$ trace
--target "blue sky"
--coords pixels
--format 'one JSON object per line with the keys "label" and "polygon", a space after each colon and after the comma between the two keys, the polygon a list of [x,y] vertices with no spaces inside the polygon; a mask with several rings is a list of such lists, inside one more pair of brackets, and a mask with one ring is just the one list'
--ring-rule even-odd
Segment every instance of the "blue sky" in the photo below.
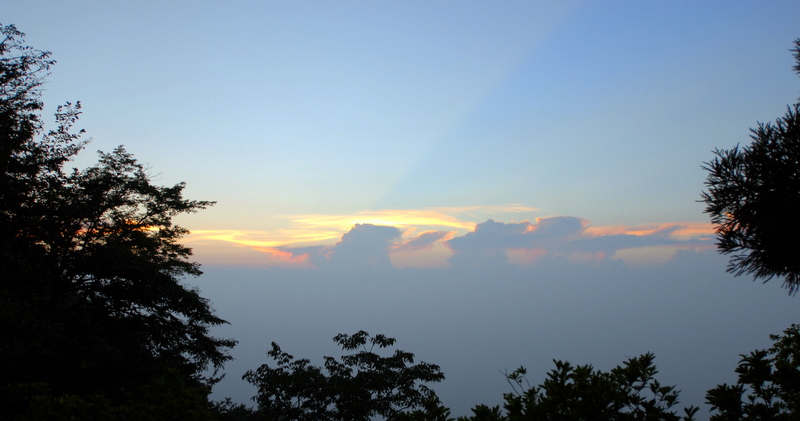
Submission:
{"label": "blue sky", "polygon": [[796,34],[797,4],[779,1],[767,6],[751,2],[557,2],[236,2],[147,2],[126,6],[104,2],[31,2],[9,4],[4,15],[27,33],[30,44],[53,51],[59,63],[46,89],[50,108],[66,100],[81,100],[85,111],[82,124],[94,141],[90,149],[110,149],[122,143],[169,182],[183,180],[195,196],[219,201],[218,206],[192,220],[193,227],[271,229],[287,222],[273,216],[315,213],[350,214],[366,210],[520,204],[540,209],[536,216],[574,215],[603,225],[704,220],[696,200],[703,178],[700,166],[714,147],[728,147],[747,140],[748,127],[779,115],[796,96],[797,82],[788,50]]}
{"label": "blue sky", "polygon": [[[185,180],[189,198],[218,201],[215,207],[179,220],[194,233],[187,240],[208,273],[198,281],[224,317],[235,323],[225,332],[242,340],[232,370],[261,363],[269,341],[283,339],[311,352],[336,334],[365,327],[398,337],[400,346],[464,363],[444,369],[455,382],[441,386],[457,412],[505,393],[505,383],[488,381],[498,370],[574,356],[574,363],[618,364],[624,357],[651,350],[671,368],[667,374],[699,404],[704,391],[732,373],[736,359],[798,319],[798,306],[774,281],[764,286],[724,274],[725,261],[713,250],[712,230],[698,200],[711,150],[748,142],[749,128],[782,115],[800,89],[789,48],[800,33],[800,3],[793,1],[607,1],[436,1],[157,2],[27,1],[4,5],[2,24],[15,23],[33,47],[52,51],[58,63],[44,88],[48,113],[62,102],[80,100],[85,112],[79,124],[93,141],[74,165],[91,164],[96,149],[108,151],[123,143],[165,185]],[[404,306],[382,316],[342,314],[338,303],[356,306],[395,295]],[[421,291],[437,297],[457,289],[453,304],[483,306],[478,319],[417,295],[419,278],[442,282]],[[657,333],[626,325],[649,299],[659,299]],[[591,282],[593,305],[578,306],[571,298],[572,282]],[[516,290],[535,298],[506,308],[501,297]],[[588,328],[582,311],[600,312],[609,323]],[[452,344],[435,348],[429,343],[449,328]],[[551,344],[537,351],[533,341],[517,341],[520,331]],[[324,292],[319,300],[296,302],[312,287]],[[419,319],[416,330],[398,321],[404,311]],[[488,386],[467,393],[456,386],[471,382]],[[496,348],[467,344],[470,337],[501,345]],[[386,285],[385,278],[415,285],[406,289]],[[709,373],[677,363],[690,360],[694,368],[719,364]],[[249,297],[264,297],[270,308],[248,302]],[[221,384],[242,401],[247,392]],[[514,320],[516,332],[504,330],[502,320]],[[597,349],[596,353],[573,352],[575,347]],[[702,343],[678,348],[688,338]],[[489,371],[470,379],[475,367]]]}

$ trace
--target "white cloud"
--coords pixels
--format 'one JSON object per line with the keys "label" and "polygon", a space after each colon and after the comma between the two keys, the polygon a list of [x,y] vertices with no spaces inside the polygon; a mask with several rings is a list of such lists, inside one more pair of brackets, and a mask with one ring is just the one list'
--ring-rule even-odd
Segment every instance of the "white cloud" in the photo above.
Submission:
{"label": "white cloud", "polygon": [[391,269],[392,265],[389,256],[389,249],[393,243],[401,237],[401,231],[396,227],[367,224],[356,224],[331,250],[328,267],[336,269],[348,270],[375,269]]}

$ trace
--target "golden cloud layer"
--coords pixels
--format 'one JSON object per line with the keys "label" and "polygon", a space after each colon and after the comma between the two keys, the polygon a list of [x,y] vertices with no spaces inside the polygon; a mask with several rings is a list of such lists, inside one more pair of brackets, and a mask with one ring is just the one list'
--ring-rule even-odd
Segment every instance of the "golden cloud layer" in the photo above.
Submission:
{"label": "golden cloud layer", "polygon": [[413,210],[398,210],[394,209],[362,211],[353,214],[333,215],[318,214],[288,215],[279,217],[289,220],[289,228],[272,231],[246,230],[193,230],[186,241],[215,240],[251,247],[267,248],[293,246],[304,244],[319,244],[338,240],[356,224],[367,224],[393,226],[405,230],[408,236],[419,229],[426,230],[441,228],[463,232],[471,231],[476,223],[475,219],[480,216],[501,213],[535,212],[535,208],[518,205],[498,206],[442,207]]}
{"label": "golden cloud layer", "polygon": [[[281,217],[289,221],[288,228],[271,231],[245,230],[195,230],[185,239],[196,249],[215,242],[218,250],[221,243],[242,247],[259,252],[254,256],[261,256],[266,262],[258,263],[274,266],[312,266],[308,253],[297,248],[309,246],[331,247],[357,224],[392,226],[401,230],[402,236],[388,251],[395,266],[402,267],[418,265],[427,266],[443,266],[451,255],[446,242],[451,239],[476,230],[477,219],[485,221],[487,215],[495,214],[534,212],[535,208],[518,205],[490,206],[435,208],[411,210],[374,210],[341,215],[307,214]],[[582,239],[621,235],[645,237],[667,237],[677,241],[708,240],[715,234],[712,225],[707,223],[670,223],[650,224],[633,227],[619,226],[592,227],[588,225],[588,221],[582,220],[584,226],[579,235]],[[532,264],[547,253],[542,249],[520,249],[507,250],[509,261],[524,264]],[[536,218],[536,224],[531,224],[530,230],[535,229],[544,218]],[[606,255],[596,256],[591,258],[604,258]]]}
{"label": "golden cloud layer", "polygon": [[681,239],[704,239],[713,237],[715,231],[711,223],[688,222],[689,223],[658,223],[642,225],[634,227],[618,226],[611,226],[597,227],[587,226],[584,232],[589,235],[595,237],[610,235],[654,235],[659,232],[669,232],[670,237]]}

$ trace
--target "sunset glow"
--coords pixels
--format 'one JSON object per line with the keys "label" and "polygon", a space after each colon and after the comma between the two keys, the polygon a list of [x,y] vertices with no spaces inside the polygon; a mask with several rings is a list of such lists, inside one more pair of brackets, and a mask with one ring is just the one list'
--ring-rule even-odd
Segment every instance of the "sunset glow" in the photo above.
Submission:
{"label": "sunset glow", "polygon": [[[329,260],[332,248],[357,224],[399,228],[399,236],[385,246],[394,267],[448,267],[448,260],[456,253],[447,245],[451,239],[474,232],[479,223],[470,219],[478,212],[485,212],[488,207],[464,207],[412,210],[381,210],[365,211],[350,215],[308,215],[284,216],[290,227],[273,232],[234,230],[195,230],[187,237],[188,243],[202,249],[208,241],[248,248],[260,253],[249,258],[252,264],[281,267],[311,268],[315,266],[305,248],[312,245],[324,263]],[[531,266],[546,256],[562,256],[573,261],[591,261],[611,257],[625,260],[631,264],[664,263],[680,248],[705,249],[713,246],[708,241],[713,235],[711,224],[695,223],[656,223],[632,227],[620,226],[591,226],[590,221],[574,218],[569,219],[580,221],[580,231],[553,237],[553,217],[536,217],[533,223],[524,220],[516,224],[522,226],[521,235],[536,238],[544,228],[550,231],[543,233],[554,245],[569,241],[624,237],[644,239],[642,245],[623,246],[609,255],[607,251],[569,251],[549,250],[540,246],[522,247],[510,246],[503,252],[508,262],[523,267]],[[516,212],[532,212],[536,208],[495,206],[490,208]],[[650,238],[669,243],[652,246]]]}
{"label": "sunset glow", "polygon": [[679,223],[671,223],[649,224],[635,227],[617,226],[608,226],[596,227],[590,226],[586,228],[586,233],[593,236],[612,235],[652,235],[661,232],[669,232],[669,236],[687,239],[691,238],[706,239],[714,236],[714,229],[712,223],[701,223],[695,222]]}
{"label": "sunset glow", "polygon": [[[413,226],[418,227],[444,227],[462,230],[471,230],[475,223],[478,215],[490,215],[494,213],[512,213],[535,212],[535,208],[518,205],[501,206],[443,207],[413,210],[400,210],[394,209],[363,211],[349,215],[326,215],[322,214],[283,216],[291,221],[291,225],[298,228],[314,229],[331,228],[344,232],[354,225],[359,224],[387,225],[402,228]],[[473,219],[464,219],[465,216]]]}
{"label": "sunset glow", "polygon": [[[81,115],[72,128],[90,142],[63,170],[92,168],[101,152],[125,146],[172,204],[171,187],[183,182],[182,199],[215,204],[173,220],[190,232],[177,241],[190,250],[203,275],[180,280],[206,298],[224,324],[212,326],[210,334],[239,341],[213,387],[212,400],[255,408],[263,402],[242,375],[272,361],[268,352],[273,341],[299,359],[341,355],[332,337],[362,330],[393,337],[418,360],[440,365],[447,379],[430,386],[456,419],[468,415],[477,404],[503,409],[503,395],[512,392],[503,373],[525,365],[531,385],[540,384],[555,359],[605,370],[648,351],[656,354],[659,373],[680,392],[680,406],[703,406],[696,419],[709,419],[706,390],[733,379],[741,354],[768,347],[769,336],[800,320],[798,297],[788,297],[777,277],[766,285],[726,272],[731,256],[719,253],[715,231],[702,199],[715,151],[747,146],[753,127],[773,121],[799,100],[800,85],[791,50],[800,34],[800,1],[548,1],[538,0],[460,1],[338,0],[201,2],[140,0],[135,2],[4,1],[3,24],[15,24],[34,51],[50,51],[55,62],[40,87],[42,107],[36,137],[60,127],[53,115],[65,101],[81,101]],[[84,212],[91,203],[52,212]],[[126,265],[109,269],[140,275]],[[150,280],[138,290],[157,293]]]}

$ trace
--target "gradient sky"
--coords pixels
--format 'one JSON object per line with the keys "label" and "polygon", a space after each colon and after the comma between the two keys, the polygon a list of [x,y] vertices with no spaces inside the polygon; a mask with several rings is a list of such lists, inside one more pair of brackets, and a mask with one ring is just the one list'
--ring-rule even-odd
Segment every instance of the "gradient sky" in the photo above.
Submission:
{"label": "gradient sky", "polygon": [[[507,385],[496,371],[531,363],[542,374],[551,358],[574,358],[606,368],[640,352],[662,350],[671,379],[700,405],[705,388],[730,379],[739,354],[768,345],[767,334],[779,332],[800,315],[796,299],[785,296],[778,280],[764,286],[724,274],[725,261],[713,251],[713,232],[698,200],[705,176],[701,166],[714,149],[748,142],[749,128],[782,115],[800,90],[789,49],[800,34],[800,1],[279,1],[137,1],[18,1],[3,5],[2,24],[15,23],[35,48],[52,51],[58,63],[44,88],[48,114],[65,101],[81,101],[84,113],[79,124],[93,141],[74,165],[92,164],[95,150],[109,151],[121,143],[150,169],[160,184],[187,182],[187,197],[218,202],[213,208],[179,220],[194,233],[186,239],[208,273],[197,281],[232,325],[224,334],[241,339],[230,378],[263,361],[266,344],[276,339],[287,349],[318,350],[309,344],[364,327],[398,337],[400,347],[426,349],[455,381],[441,387],[444,400],[460,416],[471,405],[499,400]],[[383,313],[336,313],[345,304],[355,307],[397,296],[396,309]],[[657,333],[647,339],[635,318],[658,296]],[[578,303],[571,298],[571,283],[592,278],[591,300],[582,286]],[[546,350],[530,351],[538,341],[516,343],[522,334],[549,340]],[[249,393],[223,383],[224,391],[245,402]],[[432,347],[438,334],[451,335],[450,346]],[[602,313],[605,324],[594,326],[589,312]],[[461,314],[459,301],[480,309]],[[493,350],[467,340],[504,345]],[[575,344],[598,333],[595,343]],[[269,296],[263,307],[249,300]],[[431,301],[457,292],[455,300]],[[674,344],[698,341],[687,350]],[[478,367],[488,372],[468,377]],[[603,348],[609,340],[621,348]],[[514,297],[508,308],[501,297]],[[598,352],[574,353],[575,347]]]}

